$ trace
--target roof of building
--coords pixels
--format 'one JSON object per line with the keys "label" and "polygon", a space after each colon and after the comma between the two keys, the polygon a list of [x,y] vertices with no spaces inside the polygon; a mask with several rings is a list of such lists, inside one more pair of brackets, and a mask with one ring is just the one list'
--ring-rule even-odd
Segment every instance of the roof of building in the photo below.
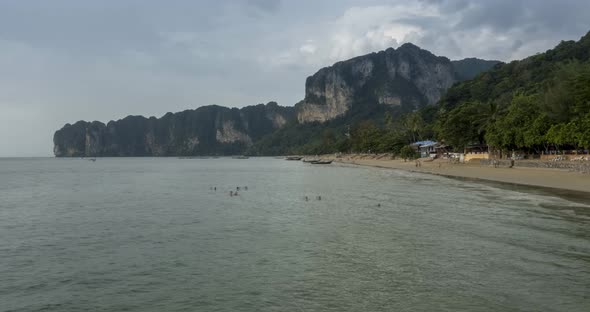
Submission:
{"label": "roof of building", "polygon": [[426,140],[424,141],[418,141],[414,143],[410,144],[413,145],[420,146],[420,147],[424,146],[428,146],[435,145],[438,143],[435,141],[430,140]]}
{"label": "roof of building", "polygon": [[438,143],[434,142],[436,143],[422,145],[421,144],[420,148],[426,148],[436,146],[438,146]]}

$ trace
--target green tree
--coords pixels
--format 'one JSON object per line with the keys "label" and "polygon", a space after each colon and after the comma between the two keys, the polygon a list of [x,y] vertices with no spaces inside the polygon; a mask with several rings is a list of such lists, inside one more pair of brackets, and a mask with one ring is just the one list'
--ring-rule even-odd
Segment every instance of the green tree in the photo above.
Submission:
{"label": "green tree", "polygon": [[421,134],[425,127],[425,123],[421,116],[418,112],[413,112],[407,115],[406,115],[402,122],[402,126],[407,133],[409,138],[411,138],[412,142],[416,142],[421,138]]}
{"label": "green tree", "polygon": [[533,122],[539,115],[539,107],[534,96],[517,95],[513,99],[506,114],[498,119],[494,126],[489,128],[490,133],[486,138],[488,144],[508,149],[528,146],[525,139],[525,133]]}
{"label": "green tree", "polygon": [[575,100],[571,88],[572,79],[576,74],[577,69],[573,66],[573,62],[568,64],[560,64],[559,67],[551,81],[551,86],[544,92],[542,109],[546,112],[548,116],[557,123],[567,121],[570,119],[573,113],[574,102]]}
{"label": "green tree", "polygon": [[530,122],[523,134],[524,140],[524,146],[530,148],[534,149],[538,153],[540,153],[542,149],[547,149],[547,141],[546,134],[551,126],[551,122],[547,115],[544,112],[537,115],[532,122]]}
{"label": "green tree", "polygon": [[588,62],[581,64],[578,62],[574,62],[573,66],[577,69],[575,73],[571,80],[571,89],[573,96],[573,111],[577,116],[584,115],[590,112],[590,62]]}
{"label": "green tree", "polygon": [[482,141],[479,123],[478,122],[478,116],[480,111],[479,102],[467,102],[460,105],[448,112],[441,114],[435,126],[436,135],[439,140],[441,140],[459,150],[470,144]]}
{"label": "green tree", "polygon": [[401,157],[405,160],[410,160],[419,158],[419,153],[413,148],[409,145],[406,145],[401,148],[399,155]]}
{"label": "green tree", "polygon": [[590,112],[589,112],[582,118],[580,118],[578,135],[577,140],[577,144],[582,147],[586,149],[590,149]]}
{"label": "green tree", "polygon": [[572,127],[568,124],[564,123],[560,123],[552,126],[548,131],[546,135],[547,141],[556,145],[560,146],[572,144],[575,140],[573,136],[573,131]]}
{"label": "green tree", "polygon": [[382,139],[383,134],[382,130],[378,128],[374,122],[370,120],[366,120],[361,122],[357,127],[355,127],[351,134],[352,138],[351,137],[352,150],[359,152],[377,152],[379,148],[381,137]]}

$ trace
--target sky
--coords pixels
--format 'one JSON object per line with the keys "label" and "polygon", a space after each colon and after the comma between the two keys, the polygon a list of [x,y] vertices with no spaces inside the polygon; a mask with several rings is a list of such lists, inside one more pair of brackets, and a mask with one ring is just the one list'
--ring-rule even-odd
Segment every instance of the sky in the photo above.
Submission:
{"label": "sky", "polygon": [[562,40],[577,40],[590,30],[590,1],[584,0],[336,0],[171,0],[167,1],[143,0],[38,0],[0,0],[0,157],[23,156],[52,156],[52,134],[65,124],[81,120],[109,122],[130,115],[156,116],[212,104],[240,107],[273,101],[288,107],[303,99],[305,78],[323,67],[338,61],[411,42],[434,53],[454,60],[470,57],[511,61],[551,49]]}

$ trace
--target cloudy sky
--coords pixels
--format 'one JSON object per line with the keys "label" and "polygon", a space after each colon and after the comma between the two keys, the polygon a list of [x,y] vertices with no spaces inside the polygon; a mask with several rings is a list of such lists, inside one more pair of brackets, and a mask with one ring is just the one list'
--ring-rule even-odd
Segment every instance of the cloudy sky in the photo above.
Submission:
{"label": "cloudy sky", "polygon": [[66,0],[37,1],[29,0],[0,0],[0,156],[52,156],[52,133],[66,123],[81,120],[99,120],[104,122],[129,115],[160,116],[169,111],[173,112],[210,104],[240,107],[274,100],[283,105],[292,105],[304,97],[304,79],[321,67],[355,56],[412,42],[436,54],[455,59],[474,57],[509,61],[547,50],[563,40],[576,40],[590,30],[590,0],[389,0],[224,0],[196,1],[104,0],[98,1]]}

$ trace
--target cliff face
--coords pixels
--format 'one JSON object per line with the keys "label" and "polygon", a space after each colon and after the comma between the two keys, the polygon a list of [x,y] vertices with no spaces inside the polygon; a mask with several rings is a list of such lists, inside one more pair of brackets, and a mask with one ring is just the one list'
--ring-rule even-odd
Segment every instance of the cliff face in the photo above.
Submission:
{"label": "cliff face", "polygon": [[[302,124],[313,122],[323,123],[346,115],[349,121],[376,118],[384,112],[407,112],[426,105],[433,105],[438,102],[444,92],[456,82],[472,78],[481,72],[494,66],[499,62],[474,59],[454,61],[435,55],[412,44],[405,44],[397,49],[393,48],[344,61],[322,69],[305,81],[305,99],[293,107],[282,107],[273,102],[239,109],[216,106],[207,106],[174,114],[169,113],[158,119],[153,117],[129,116],[124,119],[107,123],[81,121],[72,125],[68,124],[54,134],[54,154],[59,157],[68,156],[162,156],[240,154],[259,141],[263,136],[275,133],[291,121],[297,121]],[[294,129],[286,133],[282,139],[298,135]]]}
{"label": "cliff face", "polygon": [[173,114],[169,113],[158,119],[154,117],[129,116],[124,119],[107,123],[80,121],[72,125],[68,124],[54,134],[54,153],[56,157],[109,156],[162,156],[236,154],[241,152],[259,138],[278,129],[294,118],[294,108],[282,107],[273,102],[265,105],[250,106],[241,109],[216,106],[206,106]]}
{"label": "cliff face", "polygon": [[367,103],[380,104],[395,106],[404,106],[409,109],[414,109],[424,105],[433,105],[440,99],[442,94],[457,81],[469,79],[481,72],[492,67],[499,62],[473,59],[453,62],[444,57],[438,57],[427,51],[408,43],[396,49],[391,48],[380,52],[354,58],[322,69],[312,76],[307,78],[305,89],[306,93],[304,101],[298,105],[297,118],[300,123],[319,121],[324,122],[343,115],[350,111],[353,105],[363,105]]}

